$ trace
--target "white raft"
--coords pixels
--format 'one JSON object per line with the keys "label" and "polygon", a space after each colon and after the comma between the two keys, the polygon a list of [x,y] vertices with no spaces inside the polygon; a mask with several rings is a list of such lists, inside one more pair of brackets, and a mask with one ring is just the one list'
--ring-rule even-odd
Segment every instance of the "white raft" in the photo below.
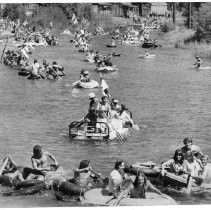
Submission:
{"label": "white raft", "polygon": [[205,67],[201,67],[197,68],[196,66],[191,66],[192,69],[201,70],[210,70],[211,68],[210,66]]}
{"label": "white raft", "polygon": [[118,71],[118,69],[114,66],[103,66],[105,67],[100,67],[96,68],[96,71],[99,72],[104,72],[104,73]]}
{"label": "white raft", "polygon": [[86,61],[90,63],[95,63],[95,60],[92,58],[86,57],[85,61]]}
{"label": "white raft", "polygon": [[[146,192],[146,199],[127,198],[123,198],[119,203],[119,206],[143,206],[162,205],[177,205],[177,203],[174,199],[169,196],[165,195],[165,198],[161,198],[161,196],[155,193],[152,193]],[[112,200],[113,196],[106,196],[105,190],[104,190],[100,188],[95,188],[84,193],[83,200],[84,203],[102,206],[112,206],[116,200],[117,199],[113,199]]]}
{"label": "white raft", "polygon": [[140,55],[139,58],[150,59],[157,57],[155,56],[157,55],[149,54],[151,55],[146,56],[148,55]]}
{"label": "white raft", "polygon": [[89,82],[82,82],[79,80],[77,81],[72,84],[74,88],[82,88],[89,89],[96,88],[100,85],[99,84],[97,81],[93,80],[92,80]]}

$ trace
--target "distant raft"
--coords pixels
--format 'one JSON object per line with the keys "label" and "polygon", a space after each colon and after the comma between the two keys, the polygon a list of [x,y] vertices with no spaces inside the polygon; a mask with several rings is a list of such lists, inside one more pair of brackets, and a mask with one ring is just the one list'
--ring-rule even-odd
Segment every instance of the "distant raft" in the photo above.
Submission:
{"label": "distant raft", "polygon": [[99,84],[97,81],[93,80],[92,80],[89,82],[83,82],[79,80],[77,81],[72,84],[74,88],[82,88],[89,89],[96,88],[100,85]]}
{"label": "distant raft", "polygon": [[[159,205],[176,205],[178,204],[174,199],[169,196],[165,195],[165,198],[163,198],[159,195],[155,193],[147,192],[146,193],[146,197],[145,199],[135,198],[125,198],[121,199],[118,205],[121,206],[140,206]],[[110,196],[106,195],[107,191],[103,189],[99,188],[96,188],[85,192],[83,197],[82,202],[89,204],[104,206],[111,206],[115,203],[116,199],[114,196]]]}
{"label": "distant raft", "polygon": [[155,58],[157,56],[152,54],[151,54],[149,55],[139,55],[139,58],[150,59]]}
{"label": "distant raft", "polygon": [[143,43],[142,46],[142,48],[152,48],[163,47],[161,45],[149,42],[145,43]]}
{"label": "distant raft", "polygon": [[117,46],[115,45],[106,45],[106,47],[111,48],[113,48]]}
{"label": "distant raft", "polygon": [[98,72],[103,72],[105,73],[117,71],[119,70],[114,66],[103,66],[105,67],[100,67],[96,68],[97,73]]}

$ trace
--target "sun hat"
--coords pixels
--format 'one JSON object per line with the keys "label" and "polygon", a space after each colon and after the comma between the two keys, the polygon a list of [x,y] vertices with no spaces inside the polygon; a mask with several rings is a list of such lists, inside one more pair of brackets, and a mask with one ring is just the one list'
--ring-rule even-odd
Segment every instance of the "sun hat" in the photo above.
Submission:
{"label": "sun hat", "polygon": [[94,93],[89,93],[89,98],[92,99],[90,98],[95,98],[96,97]]}
{"label": "sun hat", "polygon": [[86,70],[82,73],[85,75],[89,75],[90,73]]}

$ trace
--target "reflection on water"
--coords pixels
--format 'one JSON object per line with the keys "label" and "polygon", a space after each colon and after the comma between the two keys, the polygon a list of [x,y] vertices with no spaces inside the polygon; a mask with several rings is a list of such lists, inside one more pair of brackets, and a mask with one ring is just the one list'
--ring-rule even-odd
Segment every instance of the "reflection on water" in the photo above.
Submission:
{"label": "reflection on water", "polygon": [[[105,177],[112,170],[115,160],[121,158],[130,163],[150,160],[158,164],[172,157],[175,149],[182,146],[182,140],[187,136],[192,136],[195,144],[199,145],[204,153],[208,155],[211,150],[210,138],[211,122],[210,106],[211,102],[210,91],[211,70],[195,71],[189,68],[195,60],[188,51],[169,47],[152,50],[151,54],[156,54],[156,59],[141,59],[137,57],[145,51],[137,46],[118,45],[116,51],[122,53],[121,57],[112,58],[119,71],[111,74],[102,74],[109,86],[112,97],[116,97],[132,111],[135,123],[139,125],[140,130],[132,133],[125,142],[97,142],[71,141],[67,138],[68,134],[68,124],[83,117],[87,112],[89,103],[88,94],[91,90],[80,90],[72,88],[72,83],[78,80],[82,68],[89,69],[94,80],[99,82],[100,78],[98,73],[94,69],[94,65],[83,61],[85,57],[69,41],[67,36],[63,35],[62,40],[63,46],[55,47],[51,46],[45,47],[37,47],[32,56],[40,61],[45,57],[51,62],[55,60],[66,68],[67,76],[59,80],[53,81],[30,81],[23,77],[18,76],[17,71],[0,64],[0,135],[1,139],[0,144],[1,149],[0,158],[2,159],[7,155],[11,155],[18,165],[31,166],[30,158],[32,154],[32,149],[35,144],[41,144],[47,150],[53,153],[64,168],[73,170],[82,159],[90,159],[94,169],[101,172]],[[54,196],[49,191],[47,194],[21,197],[0,197],[1,206],[7,207],[48,206],[80,206],[81,202],[62,202],[56,201]],[[210,203],[210,195],[206,193],[188,197],[174,192],[167,192],[182,204],[205,204]],[[93,47],[102,54],[114,51],[105,47],[109,37],[95,37]],[[95,89],[96,96],[101,97],[101,89]],[[211,65],[210,61],[205,61],[207,67]]]}

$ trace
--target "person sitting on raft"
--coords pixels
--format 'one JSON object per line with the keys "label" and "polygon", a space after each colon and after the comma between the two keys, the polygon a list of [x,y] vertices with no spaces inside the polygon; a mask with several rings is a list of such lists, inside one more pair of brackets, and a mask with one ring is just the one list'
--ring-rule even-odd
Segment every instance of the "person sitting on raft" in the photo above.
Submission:
{"label": "person sitting on raft", "polygon": [[111,46],[116,46],[115,41],[112,37],[111,44]]}
{"label": "person sitting on raft", "polygon": [[200,159],[198,159],[198,152],[196,151],[192,151],[190,155],[190,159],[191,160],[187,161],[187,172],[189,172],[191,176],[198,176],[200,171],[202,170],[203,166]]}
{"label": "person sitting on raft", "polygon": [[93,179],[97,179],[97,178],[101,177],[101,174],[94,171],[92,168],[89,160],[82,160],[79,165],[79,168],[76,168],[74,171],[74,178],[71,180],[69,181],[77,185],[82,187],[86,186],[91,187],[93,183]]}
{"label": "person sitting on raft", "polygon": [[203,166],[202,170],[199,171],[199,175],[197,176],[192,176],[192,178],[196,180],[196,183],[200,184],[198,185],[205,184],[211,184],[211,166],[209,157],[207,156],[202,155],[201,157],[201,161]]}
{"label": "person sitting on raft", "polygon": [[202,66],[202,60],[199,56],[195,56],[196,60],[195,64],[194,62],[194,67],[199,68]]}
{"label": "person sitting on raft", "polygon": [[113,66],[112,62],[110,60],[112,56],[111,54],[108,54],[108,56],[104,57],[104,60],[105,66]]}
{"label": "person sitting on raft", "polygon": [[35,179],[36,177],[34,176],[43,175],[44,177],[44,174],[40,171],[28,167],[20,166],[16,166],[15,162],[13,161],[11,157],[7,157],[3,160],[3,164],[0,171],[0,175],[3,175],[8,176],[12,185],[12,186],[16,186],[17,183],[21,181],[28,180],[32,179],[32,176],[33,174]]}
{"label": "person sitting on raft", "polygon": [[32,65],[32,70],[31,74],[32,78],[34,76],[39,76],[39,71],[41,68],[41,66],[39,64],[37,59],[34,59],[34,63]]}
{"label": "person sitting on raft", "polygon": [[[188,161],[184,160],[184,156],[183,152],[179,149],[177,149],[174,154],[173,158],[163,163],[162,162],[161,169],[162,167],[161,172],[162,176],[166,175],[165,174],[166,168],[168,169],[168,172],[178,175],[182,175],[187,174],[187,162]],[[187,176],[186,177],[187,179]]]}
{"label": "person sitting on raft", "polygon": [[100,56],[99,51],[96,51],[94,58],[96,64],[97,63],[100,61]]}
{"label": "person sitting on raft", "polygon": [[125,106],[126,105],[121,104],[120,107],[119,111],[118,109],[119,119],[121,119],[123,122],[124,127],[126,123],[129,122],[132,128],[135,128],[136,127],[132,119],[126,111],[127,110]]}
{"label": "person sitting on raft", "polygon": [[[43,172],[45,174],[46,172],[51,170],[51,168],[47,166],[47,159],[48,157],[54,161],[55,166],[59,167],[58,166],[58,163],[54,156],[50,153],[48,151],[44,151],[43,153],[43,149],[42,146],[38,145],[35,145],[33,149],[33,156],[31,157],[32,167],[37,170]],[[40,175],[38,175],[37,179],[40,180],[44,180],[44,176]]]}
{"label": "person sitting on raft", "polygon": [[59,66],[56,61],[53,61],[52,65],[53,63],[52,68],[58,76],[65,76],[64,67]]}
{"label": "person sitting on raft", "polygon": [[[154,192],[160,195],[162,197],[160,198],[165,198],[166,196],[161,193],[161,191],[151,184],[152,183],[148,180],[147,179],[143,173],[139,171],[135,178],[135,180],[132,179],[122,184],[125,189],[123,189],[120,193],[117,198],[114,204],[115,207],[120,201],[123,197],[127,197],[129,195],[130,198],[133,198],[146,199],[146,192]],[[124,186],[125,184],[125,188]]]}
{"label": "person sitting on raft", "polygon": [[131,185],[129,193],[130,194],[130,198],[146,198],[146,194],[144,194],[148,191],[154,192],[160,195],[161,195],[162,198],[165,198],[165,195],[162,194],[161,191],[151,184],[152,183],[148,180],[147,179],[144,174],[139,171],[136,177],[134,183],[133,181],[133,185]]}
{"label": "person sitting on raft", "polygon": [[149,56],[149,53],[146,49],[145,51],[145,55],[146,57]]}
{"label": "person sitting on raft", "polygon": [[108,193],[109,195],[113,195],[120,190],[117,189],[121,188],[121,184],[122,184],[124,180],[128,179],[132,179],[133,175],[132,177],[130,177],[125,173],[124,172],[125,166],[125,162],[122,160],[118,160],[115,162],[114,169],[110,174],[109,177],[109,182],[107,187]]}
{"label": "person sitting on raft", "polygon": [[83,69],[81,72],[80,77],[80,81],[83,82],[90,82],[91,78],[90,80],[90,73],[86,70]]}
{"label": "person sitting on raft", "polygon": [[189,163],[190,159],[190,156],[192,151],[197,151],[200,159],[200,155],[202,155],[202,153],[199,146],[197,145],[193,145],[193,140],[191,138],[187,137],[183,140],[183,142],[185,146],[184,145],[181,149],[182,153],[184,153],[184,159],[188,161]]}

